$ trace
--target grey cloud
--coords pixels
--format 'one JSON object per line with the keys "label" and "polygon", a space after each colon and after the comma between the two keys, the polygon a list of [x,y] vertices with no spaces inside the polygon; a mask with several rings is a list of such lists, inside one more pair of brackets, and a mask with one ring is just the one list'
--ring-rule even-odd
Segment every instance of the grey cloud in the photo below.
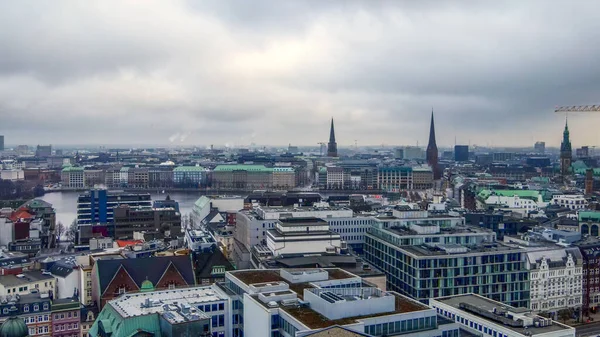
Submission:
{"label": "grey cloud", "polygon": [[[328,138],[328,119],[334,116],[340,145],[367,144],[423,144],[427,139],[427,123],[432,106],[435,110],[440,144],[451,145],[454,141],[484,144],[529,145],[534,138],[555,145],[559,142],[563,116],[552,114],[553,105],[595,103],[600,86],[600,69],[594,65],[600,54],[597,44],[600,24],[594,2],[554,1],[552,7],[541,1],[470,2],[450,1],[181,1],[116,2],[4,2],[0,4],[0,46],[0,118],[8,144],[33,143],[161,144],[179,143],[192,145],[261,143],[266,144],[315,144]],[[588,122],[573,125],[580,128],[575,145],[598,141]]]}

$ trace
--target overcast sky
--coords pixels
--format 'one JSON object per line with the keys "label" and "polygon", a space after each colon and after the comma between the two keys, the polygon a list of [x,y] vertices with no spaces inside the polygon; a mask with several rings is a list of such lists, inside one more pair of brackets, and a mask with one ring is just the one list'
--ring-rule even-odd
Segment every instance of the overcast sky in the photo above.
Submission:
{"label": "overcast sky", "polygon": [[[339,146],[357,145],[423,145],[427,142],[429,117],[433,106],[436,118],[438,145],[469,144],[500,146],[531,146],[535,140],[544,140],[549,145],[559,145],[565,116],[552,112],[555,105],[600,103],[600,4],[596,1],[351,1],[296,0],[134,1],[18,1],[0,1],[0,134],[5,134],[6,144],[134,144],[242,146],[247,144],[312,145],[328,139],[330,117],[335,118],[337,139]],[[599,144],[600,113],[568,116],[574,146]]]}

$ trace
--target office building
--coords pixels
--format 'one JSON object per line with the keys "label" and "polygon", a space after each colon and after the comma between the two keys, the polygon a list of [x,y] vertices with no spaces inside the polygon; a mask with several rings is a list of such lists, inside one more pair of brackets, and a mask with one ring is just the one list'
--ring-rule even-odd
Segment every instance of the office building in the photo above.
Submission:
{"label": "office building", "polygon": [[579,231],[584,235],[588,235],[594,237],[600,237],[600,211],[578,211],[578,219]]}
{"label": "office building", "polygon": [[273,183],[272,181],[273,188],[280,189],[293,189],[296,185],[296,174],[295,170],[291,167],[274,167],[273,170]]}
{"label": "office building", "polygon": [[334,232],[329,229],[329,224],[322,219],[313,217],[295,218],[291,218],[281,219],[276,222],[274,228],[267,230],[267,236],[266,245],[274,256],[301,256],[309,254],[337,253],[341,247],[340,234]]}
{"label": "office building", "polygon": [[85,187],[84,168],[82,167],[67,166],[61,171],[61,175],[62,187],[67,188],[80,189]]}
{"label": "office building", "polygon": [[541,154],[544,154],[545,152],[545,142],[541,141],[537,141],[534,145],[534,152]]}
{"label": "office building", "polygon": [[238,189],[242,190],[263,189],[272,187],[273,179],[273,168],[268,168],[263,165],[247,165],[241,164],[239,165],[218,165],[212,172],[211,184],[213,188],[222,189]]}
{"label": "office building", "polygon": [[459,162],[464,162],[469,160],[469,146],[467,145],[455,145],[454,150],[454,161]]}
{"label": "office building", "polygon": [[180,166],[175,168],[174,168],[172,172],[173,176],[173,182],[176,187],[196,187],[205,186],[207,177],[207,170],[200,166]]}
{"label": "office building", "polygon": [[422,160],[426,158],[426,156],[425,152],[421,147],[415,146],[407,146],[403,148],[403,159],[410,160]]}
{"label": "office building", "polygon": [[531,310],[507,305],[475,294],[467,294],[458,296],[451,296],[431,299],[429,303],[439,314],[452,321],[458,323],[463,330],[474,336],[511,337],[576,337],[575,328],[560,323],[551,319],[534,314]]}
{"label": "office building", "polygon": [[580,308],[582,304],[582,295],[583,259],[579,248],[564,248],[554,247],[550,249],[527,251],[527,268],[530,273],[530,309],[536,312],[546,312],[555,314],[560,310],[568,308]]}
{"label": "office building", "polygon": [[4,136],[2,135],[0,135],[0,151],[4,151]]}
{"label": "office building", "polygon": [[148,208],[136,207],[133,208],[126,204],[123,204],[113,209],[114,225],[114,231],[111,236],[117,239],[124,239],[122,238],[132,239],[134,232],[141,232],[145,231],[154,232],[159,232],[166,237],[179,235],[181,232],[181,214],[173,207],[161,208],[146,207]]}
{"label": "office building", "polygon": [[572,210],[581,210],[587,208],[588,202],[584,195],[580,194],[556,194],[552,196],[550,204],[559,206],[563,208],[568,208]]}
{"label": "office building", "polygon": [[388,192],[399,192],[413,189],[413,171],[411,167],[397,166],[393,166],[391,167],[380,167],[378,170],[377,181],[379,189]]}
{"label": "office building", "polygon": [[15,275],[4,275],[0,276],[0,296],[14,296],[16,295],[23,296],[31,293],[31,290],[36,290],[40,293],[47,294],[56,294],[56,278],[49,273],[45,273],[40,271],[24,271]]}
{"label": "office building", "polygon": [[104,190],[102,189],[94,189],[82,194],[78,196],[77,213],[77,223],[78,227],[77,240],[78,244],[88,244],[91,237],[101,236],[106,237],[113,237],[114,233],[114,209],[122,205],[128,205],[131,209],[138,208],[152,208],[152,203],[150,194],[138,194]]}
{"label": "office building", "polygon": [[412,167],[413,181],[413,189],[418,190],[424,190],[433,188],[434,178],[435,180],[435,175],[434,170],[430,167],[423,166],[423,167]]}
{"label": "office building", "polygon": [[38,158],[47,158],[51,156],[52,154],[52,146],[50,145],[37,145],[36,152],[35,156]]}
{"label": "office building", "polygon": [[84,169],[83,174],[84,186],[87,188],[92,188],[96,187],[105,183],[105,176],[106,172],[101,169],[97,169],[88,168]]}
{"label": "office building", "polygon": [[387,289],[394,290],[423,302],[430,298],[471,293],[477,293],[508,304],[527,307],[529,299],[529,281],[525,263],[524,250],[495,242],[495,233],[482,228],[453,225],[446,221],[436,224],[415,221],[408,225],[391,223],[376,223],[366,232],[365,247],[365,257],[367,262],[386,273],[387,281]]}
{"label": "office building", "polygon": [[124,295],[107,303],[98,316],[95,322],[89,331],[90,336],[106,336],[117,337],[140,336],[157,336],[168,337],[191,336],[205,337],[214,336],[219,337],[232,336],[231,328],[232,324],[231,305],[228,295],[217,285],[179,289],[156,291],[151,281],[145,281],[140,292]]}
{"label": "office building", "polygon": [[316,331],[337,325],[356,332],[374,336],[386,336],[400,334],[427,336],[459,336],[458,324],[447,320],[438,320],[438,316],[432,308],[394,292],[383,291],[363,281],[360,277],[337,268],[329,269],[244,270],[227,272],[225,286],[231,293],[233,321],[233,336],[259,337],[270,336],[304,336]]}

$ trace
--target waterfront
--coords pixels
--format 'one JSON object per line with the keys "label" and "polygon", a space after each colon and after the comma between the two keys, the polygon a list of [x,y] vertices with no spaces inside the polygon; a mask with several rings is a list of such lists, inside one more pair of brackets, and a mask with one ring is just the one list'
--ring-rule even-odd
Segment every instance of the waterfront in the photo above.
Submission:
{"label": "waterfront", "polygon": [[[56,211],[57,221],[62,223],[68,227],[76,217],[77,203],[77,197],[81,192],[70,192],[58,192],[48,193],[39,198],[52,204]],[[165,199],[168,194],[173,199],[179,202],[181,214],[186,215],[191,212],[194,202],[203,194],[200,192],[176,192],[172,193],[166,194],[158,193],[151,193],[153,200]]]}

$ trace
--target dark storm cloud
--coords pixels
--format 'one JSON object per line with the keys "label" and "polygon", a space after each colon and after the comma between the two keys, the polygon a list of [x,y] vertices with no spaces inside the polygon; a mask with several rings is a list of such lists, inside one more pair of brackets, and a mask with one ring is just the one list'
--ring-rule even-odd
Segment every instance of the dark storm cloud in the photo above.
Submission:
{"label": "dark storm cloud", "polygon": [[[439,143],[449,145],[455,142],[502,145],[528,145],[538,138],[554,145],[559,142],[563,116],[552,113],[554,105],[595,103],[600,89],[600,68],[595,65],[600,56],[600,25],[595,2],[545,1],[468,2],[454,1],[95,1],[64,1],[44,2],[25,1],[0,3],[0,121],[8,143],[119,143],[244,145],[253,142],[267,144],[315,144],[328,138],[328,119],[334,116],[339,144],[423,144],[427,139],[428,117],[433,106],[437,118]],[[598,141],[588,119],[574,117],[573,128],[577,128],[575,143],[590,143]]]}

